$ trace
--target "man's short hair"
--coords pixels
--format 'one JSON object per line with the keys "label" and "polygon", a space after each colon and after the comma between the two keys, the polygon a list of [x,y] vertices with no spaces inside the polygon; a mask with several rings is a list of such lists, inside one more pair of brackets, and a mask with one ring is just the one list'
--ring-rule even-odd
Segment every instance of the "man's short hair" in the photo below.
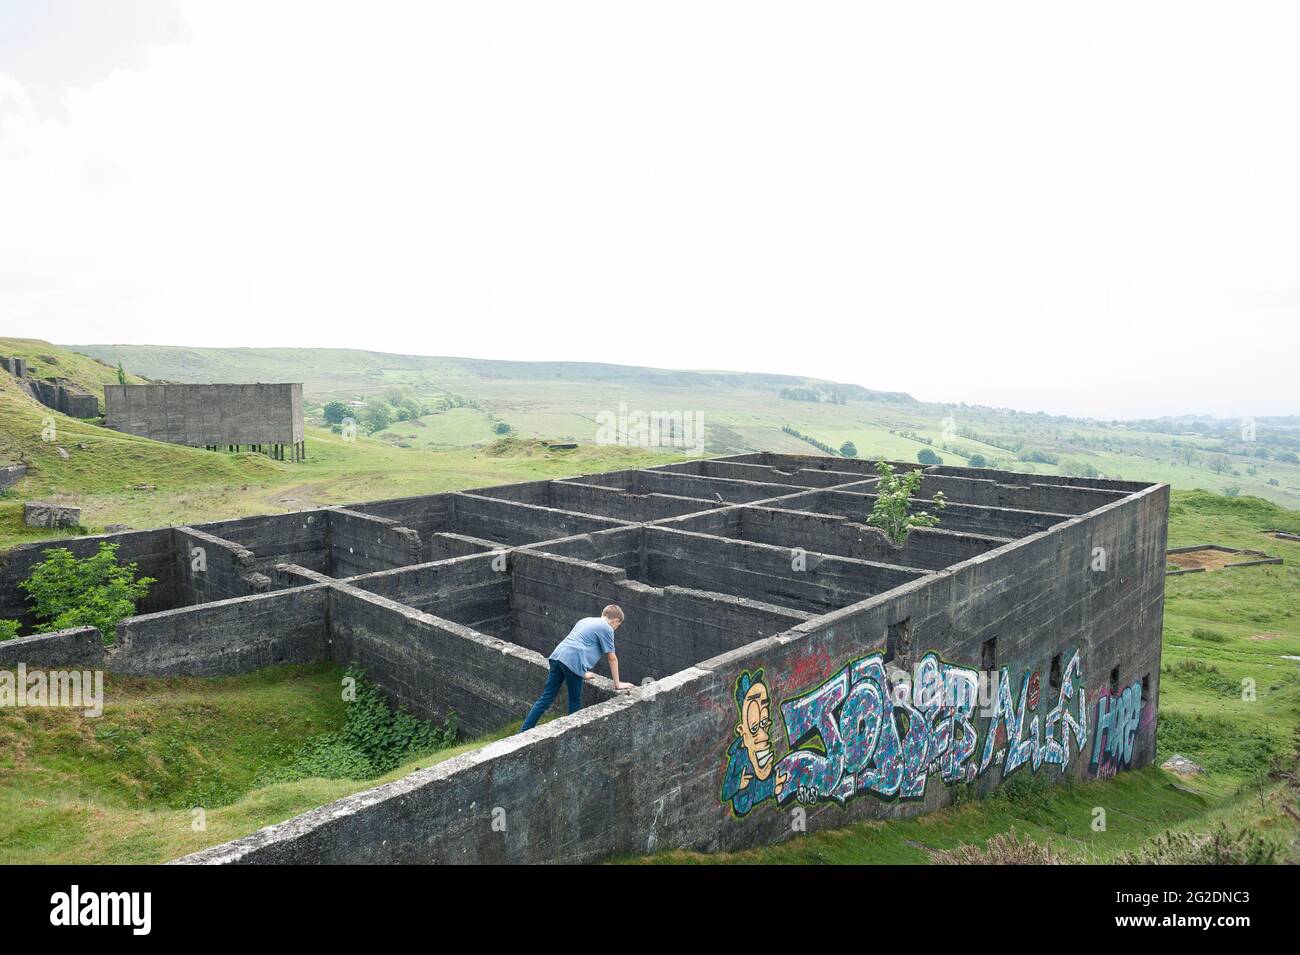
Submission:
{"label": "man's short hair", "polygon": [[602,612],[602,617],[611,620],[624,621],[624,614],[622,610],[618,605],[610,604],[605,607]]}

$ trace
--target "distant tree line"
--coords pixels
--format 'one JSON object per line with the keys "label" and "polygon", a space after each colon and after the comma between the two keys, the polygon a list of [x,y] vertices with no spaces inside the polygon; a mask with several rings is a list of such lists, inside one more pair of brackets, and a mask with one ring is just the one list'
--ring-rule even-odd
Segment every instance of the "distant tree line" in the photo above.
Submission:
{"label": "distant tree line", "polygon": [[[841,456],[841,452],[835,449],[826,443],[812,437],[804,434],[790,426],[788,425],[782,427],[784,432],[809,444],[826,454],[832,456]],[[854,451],[856,454],[856,447]]]}

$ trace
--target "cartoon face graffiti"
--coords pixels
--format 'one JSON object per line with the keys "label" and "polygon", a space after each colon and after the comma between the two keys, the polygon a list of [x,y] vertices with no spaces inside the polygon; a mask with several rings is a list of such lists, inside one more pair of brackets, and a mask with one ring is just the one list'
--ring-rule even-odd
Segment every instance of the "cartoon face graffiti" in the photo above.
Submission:
{"label": "cartoon face graffiti", "polygon": [[753,775],[761,780],[769,778],[774,765],[774,755],[771,743],[772,721],[770,707],[770,697],[765,683],[760,679],[752,683],[739,703],[740,720],[734,729],[749,757]]}
{"label": "cartoon face graffiti", "polygon": [[722,802],[730,802],[735,815],[745,815],[752,806],[769,798],[780,797],[787,775],[775,770],[775,756],[772,733],[771,697],[761,669],[753,671],[743,671],[736,681],[735,694],[738,716],[734,731],[735,735],[727,751],[727,766],[721,793]]}

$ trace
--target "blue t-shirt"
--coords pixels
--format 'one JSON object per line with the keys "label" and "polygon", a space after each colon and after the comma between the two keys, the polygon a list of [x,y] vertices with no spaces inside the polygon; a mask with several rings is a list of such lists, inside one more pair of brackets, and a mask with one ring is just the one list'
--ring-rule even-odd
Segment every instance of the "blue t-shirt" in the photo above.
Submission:
{"label": "blue t-shirt", "polygon": [[602,655],[614,652],[614,630],[601,616],[580,619],[565,639],[555,649],[549,658],[562,664],[580,677],[597,664]]}

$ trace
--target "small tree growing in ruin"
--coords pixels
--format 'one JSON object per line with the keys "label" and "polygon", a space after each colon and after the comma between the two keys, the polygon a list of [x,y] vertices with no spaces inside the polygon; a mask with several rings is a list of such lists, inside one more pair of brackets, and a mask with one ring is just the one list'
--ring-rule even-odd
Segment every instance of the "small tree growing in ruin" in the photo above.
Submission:
{"label": "small tree growing in ruin", "polygon": [[937,492],[932,500],[936,514],[925,510],[912,512],[911,499],[924,480],[921,470],[913,470],[903,475],[896,475],[892,465],[883,460],[877,462],[875,469],[880,479],[875,488],[876,502],[867,523],[883,530],[895,545],[903,545],[912,527],[928,527],[936,525],[939,521],[938,512],[946,508],[946,501],[942,492]]}
{"label": "small tree growing in ruin", "polygon": [[117,562],[118,543],[101,542],[97,554],[78,560],[66,547],[49,550],[43,561],[35,565],[29,577],[18,585],[30,598],[34,614],[39,621],[38,632],[44,633],[82,626],[93,626],[99,630],[105,643],[113,642],[118,621],[135,614],[137,602],[145,597],[156,580],[148,577],[139,577],[136,563],[121,565]]}

